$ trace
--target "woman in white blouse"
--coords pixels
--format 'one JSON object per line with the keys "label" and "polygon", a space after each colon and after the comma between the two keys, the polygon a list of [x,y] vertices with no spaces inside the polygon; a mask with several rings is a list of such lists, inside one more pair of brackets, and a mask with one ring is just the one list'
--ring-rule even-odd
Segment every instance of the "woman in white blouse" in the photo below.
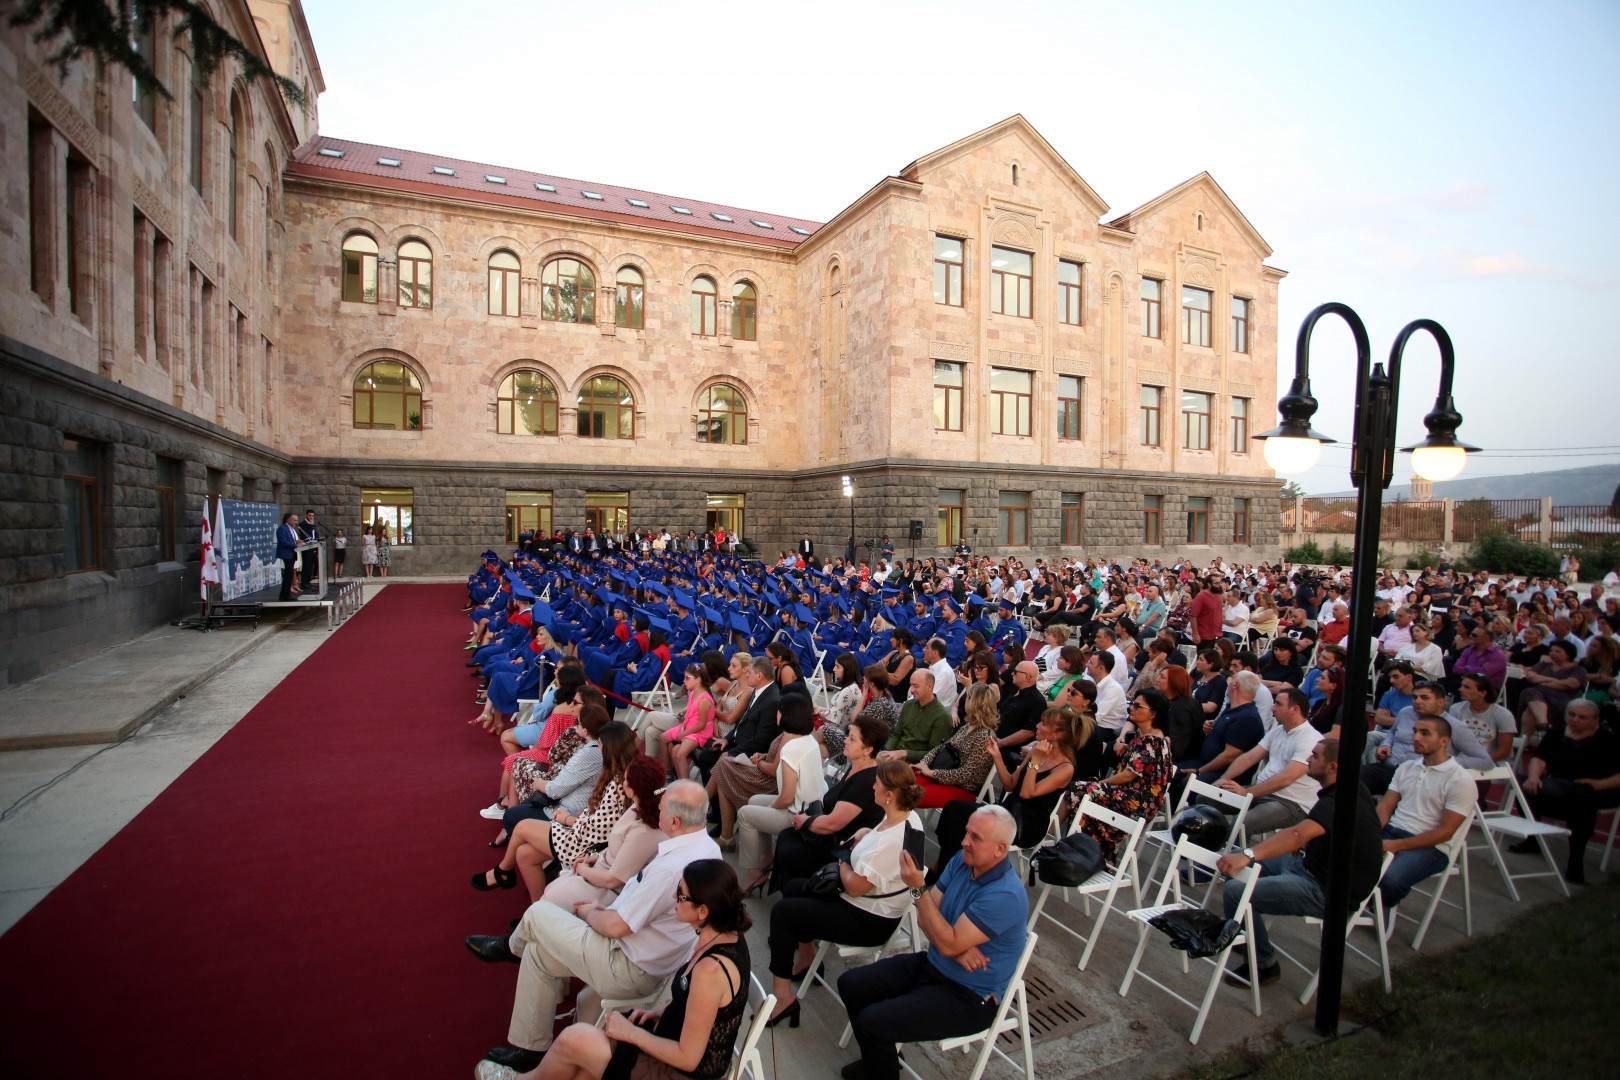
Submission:
{"label": "woman in white blouse", "polygon": [[884,812],[884,820],[876,827],[854,833],[847,861],[839,858],[842,894],[824,899],[806,895],[807,878],[786,882],[782,898],[772,910],[769,935],[770,967],[777,1004],[769,1026],[786,1019],[792,1027],[798,1027],[800,1007],[793,990],[806,974],[817,940],[852,946],[879,946],[889,941],[912,899],[901,877],[901,861],[907,829],[923,829],[915,810],[925,794],[905,761],[891,760],[878,763],[875,790],[877,804]]}
{"label": "woman in white blouse", "polygon": [[745,895],[762,886],[770,875],[766,852],[772,848],[777,834],[791,826],[794,818],[808,804],[820,799],[826,790],[820,746],[813,737],[814,710],[809,698],[795,694],[782,698],[779,708],[779,727],[786,737],[779,748],[777,771],[777,794],[754,795],[737,813],[737,844],[739,870],[753,871],[742,886]]}
{"label": "woman in white blouse", "polygon": [[1397,653],[1396,660],[1408,660],[1423,678],[1434,681],[1440,681],[1446,677],[1444,654],[1440,647],[1432,642],[1430,627],[1419,618],[1411,624],[1412,642]]}
{"label": "woman in white blouse", "polygon": [[1064,646],[1068,644],[1071,629],[1067,624],[1055,623],[1046,628],[1043,633],[1045,642],[1033,661],[1039,670],[1036,686],[1043,694],[1048,693],[1051,689],[1066,673],[1058,668],[1058,658]]}

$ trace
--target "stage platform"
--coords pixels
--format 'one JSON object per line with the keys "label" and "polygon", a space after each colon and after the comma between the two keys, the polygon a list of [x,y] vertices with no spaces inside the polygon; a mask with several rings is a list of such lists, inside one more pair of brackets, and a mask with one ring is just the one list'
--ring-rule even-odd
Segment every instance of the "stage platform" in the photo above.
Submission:
{"label": "stage platform", "polygon": [[289,601],[281,601],[279,584],[229,601],[212,602],[209,610],[255,607],[266,609],[320,608],[325,610],[329,630],[334,630],[358,610],[363,602],[362,579],[352,578],[335,581],[327,581],[323,592],[307,591]]}

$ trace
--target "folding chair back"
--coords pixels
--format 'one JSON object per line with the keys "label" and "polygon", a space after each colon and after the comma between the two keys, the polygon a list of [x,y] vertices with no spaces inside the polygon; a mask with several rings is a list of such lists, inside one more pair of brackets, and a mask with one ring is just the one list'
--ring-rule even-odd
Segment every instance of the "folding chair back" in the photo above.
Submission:
{"label": "folding chair back", "polygon": [[741,1080],[746,1075],[752,1080],[764,1080],[762,1060],[758,1046],[776,1002],[775,996],[766,992],[756,975],[749,974],[749,999],[753,1012],[746,1036],[742,1043],[734,1049],[734,1064],[730,1076],[731,1080]]}
{"label": "folding chair back", "polygon": [[631,693],[632,701],[649,707],[657,701],[661,701],[664,712],[674,712],[673,696],[668,678],[672,661],[664,664],[658,679],[652,688],[646,691],[638,691]]}
{"label": "folding chair back", "polygon": [[[1245,822],[1246,814],[1253,801],[1253,796],[1248,794],[1239,795],[1194,777],[1189,779],[1174,812],[1178,814],[1192,804],[1195,796],[1231,809],[1235,812],[1228,834],[1228,846],[1242,846],[1246,843]],[[1156,879],[1159,865],[1165,853],[1175,846],[1175,839],[1170,829],[1173,815],[1163,829],[1149,832],[1145,839],[1157,845],[1154,860],[1146,880],[1149,884]]]}
{"label": "folding chair back", "polygon": [[[1392,989],[1384,911],[1381,891],[1375,886],[1351,914],[1346,927],[1347,934],[1357,928],[1369,928],[1373,930],[1378,950],[1377,959],[1362,951],[1347,938],[1345,947],[1370,962],[1378,963],[1386,994]],[[1318,988],[1320,969],[1311,969],[1278,946],[1276,952],[1304,970],[1311,970],[1311,978],[1299,998],[1301,1004],[1308,1004]],[[1387,872],[1395,854],[1386,852],[1381,863],[1379,879]],[[1302,921],[1308,926],[1321,926],[1323,919],[1313,916],[1305,916]],[[1369,904],[1373,906],[1373,914],[1367,912]]]}
{"label": "folding chair back", "polygon": [[[1044,909],[1054,885],[1043,884],[1028,921],[1029,928],[1033,929],[1038,919],[1043,917],[1086,944],[1078,964],[1079,970],[1085,970],[1099,937],[1103,925],[1113,907],[1116,894],[1122,885],[1132,889],[1135,906],[1141,907],[1140,873],[1137,858],[1138,845],[1146,829],[1146,822],[1097,805],[1088,795],[1070,820],[1068,834],[1081,829],[1084,821],[1089,818],[1122,832],[1125,837],[1116,845],[1114,868],[1104,867],[1074,889],[1085,901],[1088,916],[1090,896],[1100,896],[1100,909],[1088,935],[1083,935]],[[1070,889],[1064,888],[1065,900]]]}
{"label": "folding chair back", "polygon": [[[1475,779],[1488,783],[1500,782],[1506,785],[1502,806],[1499,810],[1488,810],[1476,805],[1474,821],[1482,828],[1490,855],[1496,864],[1510,895],[1516,902],[1520,899],[1516,882],[1539,877],[1550,877],[1555,880],[1566,898],[1571,894],[1546,840],[1551,837],[1566,837],[1570,834],[1567,828],[1538,820],[1517,780],[1513,768],[1504,763],[1499,763],[1489,770],[1472,770]],[[1534,839],[1546,866],[1546,870],[1516,874],[1510,871],[1497,839],[1498,834],[1512,842]]]}

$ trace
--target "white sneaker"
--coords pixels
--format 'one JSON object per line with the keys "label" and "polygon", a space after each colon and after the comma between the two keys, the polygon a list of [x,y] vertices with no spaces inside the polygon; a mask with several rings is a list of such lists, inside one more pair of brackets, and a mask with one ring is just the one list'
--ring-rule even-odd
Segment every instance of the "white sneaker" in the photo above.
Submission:
{"label": "white sneaker", "polygon": [[499,800],[497,802],[479,812],[482,818],[490,820],[503,820],[505,809]]}

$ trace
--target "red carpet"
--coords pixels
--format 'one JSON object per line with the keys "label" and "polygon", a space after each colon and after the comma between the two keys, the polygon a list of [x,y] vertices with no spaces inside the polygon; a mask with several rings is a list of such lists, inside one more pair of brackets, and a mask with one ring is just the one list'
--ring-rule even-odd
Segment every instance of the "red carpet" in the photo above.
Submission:
{"label": "red carpet", "polygon": [[494,796],[500,757],[493,738],[464,722],[477,712],[459,646],[467,628],[460,585],[392,585],[381,592],[136,818],[0,940],[0,1076],[241,1077],[464,1077],[489,1046],[503,1044],[517,967],[480,964],[461,945],[467,933],[501,931],[527,902],[522,890],[477,894],[466,879],[492,862],[485,843],[498,827],[475,816]]}

